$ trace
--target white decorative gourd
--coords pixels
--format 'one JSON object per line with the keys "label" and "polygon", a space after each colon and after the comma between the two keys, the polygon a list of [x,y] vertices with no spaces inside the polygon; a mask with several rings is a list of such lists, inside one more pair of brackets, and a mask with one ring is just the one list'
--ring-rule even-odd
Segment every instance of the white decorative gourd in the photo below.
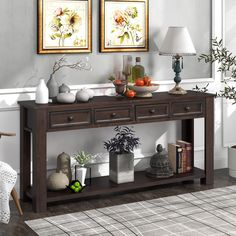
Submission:
{"label": "white decorative gourd", "polygon": [[57,102],[60,103],[74,103],[75,101],[75,95],[72,93],[59,93],[57,96]]}
{"label": "white decorative gourd", "polygon": [[83,90],[79,90],[76,94],[76,98],[78,102],[88,102],[88,101],[90,97],[88,93],[84,90],[82,89]]}
{"label": "white decorative gourd", "polygon": [[94,96],[94,91],[91,89],[87,88],[85,89],[84,89],[88,94],[89,95],[89,99],[92,99]]}

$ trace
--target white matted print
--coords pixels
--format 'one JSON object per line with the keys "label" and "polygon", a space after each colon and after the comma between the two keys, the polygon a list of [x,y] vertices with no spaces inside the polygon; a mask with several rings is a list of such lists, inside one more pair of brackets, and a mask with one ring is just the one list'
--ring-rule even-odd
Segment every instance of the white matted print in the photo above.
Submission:
{"label": "white matted print", "polygon": [[63,0],[39,0],[39,53],[57,53],[90,52],[91,50],[91,0],[69,0],[71,1]]}
{"label": "white matted print", "polygon": [[140,1],[126,0],[121,1],[101,0],[101,51],[148,51],[148,2],[144,0]]}

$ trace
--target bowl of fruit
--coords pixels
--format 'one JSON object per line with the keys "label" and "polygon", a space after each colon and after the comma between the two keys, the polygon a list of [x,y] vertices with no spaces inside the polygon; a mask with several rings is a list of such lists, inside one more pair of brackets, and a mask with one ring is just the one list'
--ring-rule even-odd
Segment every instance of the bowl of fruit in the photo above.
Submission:
{"label": "bowl of fruit", "polygon": [[145,77],[137,79],[136,79],[134,84],[128,84],[128,88],[136,92],[136,97],[152,97],[152,93],[159,89],[159,84],[155,84],[151,82],[151,78],[147,76],[145,76]]}
{"label": "bowl of fruit", "polygon": [[74,193],[78,193],[82,191],[84,187],[81,185],[80,181],[77,180],[71,181],[71,183],[66,187]]}
{"label": "bowl of fruit", "polygon": [[113,81],[113,85],[114,83],[116,93],[122,95],[125,93],[126,89],[126,81],[124,80],[116,79]]}

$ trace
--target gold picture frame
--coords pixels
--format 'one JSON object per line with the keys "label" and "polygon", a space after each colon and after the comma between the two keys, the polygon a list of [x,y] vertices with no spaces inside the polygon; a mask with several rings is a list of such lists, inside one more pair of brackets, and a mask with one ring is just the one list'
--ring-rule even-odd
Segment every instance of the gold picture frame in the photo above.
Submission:
{"label": "gold picture frame", "polygon": [[38,0],[38,54],[80,53],[88,53],[92,52],[92,0]]}
{"label": "gold picture frame", "polygon": [[145,51],[149,51],[149,0],[100,0],[100,52],[126,52]]}

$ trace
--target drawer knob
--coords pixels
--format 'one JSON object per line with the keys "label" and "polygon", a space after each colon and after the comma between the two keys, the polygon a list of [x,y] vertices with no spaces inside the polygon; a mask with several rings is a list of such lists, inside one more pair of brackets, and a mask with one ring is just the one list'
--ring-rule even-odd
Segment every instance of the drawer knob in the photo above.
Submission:
{"label": "drawer knob", "polygon": [[111,116],[113,118],[114,118],[118,115],[116,113],[112,113]]}
{"label": "drawer knob", "polygon": [[157,111],[155,109],[151,109],[148,111],[152,114],[153,114]]}
{"label": "drawer knob", "polygon": [[186,107],[185,108],[185,109],[187,112],[190,111],[191,108],[188,106]]}
{"label": "drawer knob", "polygon": [[70,122],[74,120],[74,117],[73,116],[69,116],[68,119],[69,123]]}

